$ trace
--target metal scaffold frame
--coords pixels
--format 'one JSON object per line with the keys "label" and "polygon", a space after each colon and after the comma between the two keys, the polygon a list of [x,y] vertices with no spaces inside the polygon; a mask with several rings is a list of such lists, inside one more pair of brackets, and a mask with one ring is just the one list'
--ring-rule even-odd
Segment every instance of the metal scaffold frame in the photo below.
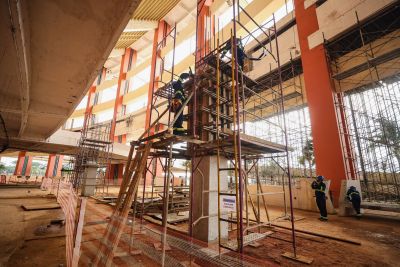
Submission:
{"label": "metal scaffold frame", "polygon": [[[289,219],[292,224],[292,240],[294,257],[296,257],[296,248],[293,209],[292,204],[292,182],[287,132],[287,121],[284,100],[282,74],[279,57],[278,42],[275,17],[261,26],[241,7],[239,1],[233,1],[233,14],[230,53],[226,60],[222,60],[221,52],[229,41],[220,43],[220,37],[215,34],[215,17],[212,22],[210,11],[203,11],[205,0],[198,0],[197,21],[195,73],[184,85],[186,98],[180,110],[175,112],[174,119],[171,113],[171,102],[173,98],[174,77],[179,77],[174,72],[174,64],[176,37],[176,27],[172,28],[169,32],[157,45],[156,54],[158,58],[159,73],[154,72],[148,127],[138,140],[131,143],[132,146],[139,146],[152,141],[152,147],[145,170],[152,178],[151,193],[153,199],[155,181],[157,174],[157,163],[161,166],[164,173],[162,227],[161,242],[165,251],[167,232],[167,214],[174,209],[174,175],[171,169],[176,159],[191,161],[189,223],[189,234],[193,239],[193,227],[202,220],[217,216],[219,223],[219,254],[232,250],[242,254],[244,245],[266,236],[261,232],[262,226],[269,225],[273,222],[268,213],[265,195],[273,193],[263,191],[259,177],[257,179],[257,194],[251,194],[248,190],[248,174],[255,169],[258,176],[258,161],[267,157],[275,162],[282,170],[282,180],[285,208],[285,214],[277,219]],[[203,181],[204,176],[198,167],[204,157],[217,155],[218,166],[218,201],[221,195],[235,196],[236,212],[222,213],[219,200],[218,214],[202,213],[199,218],[193,219],[194,191],[194,176],[200,176]],[[239,66],[236,39],[239,26],[262,46],[266,53],[273,58],[276,68],[272,75],[257,82],[248,77]],[[282,145],[246,134],[245,124],[249,121],[261,120],[278,129],[282,138]],[[171,134],[171,129],[177,117],[187,109],[187,135],[179,136]],[[276,122],[257,113],[264,105],[254,105],[252,111],[248,106],[248,102],[268,102],[273,108],[273,112],[279,117]],[[234,172],[233,191],[222,191],[220,187],[221,178],[220,172]],[[160,56],[168,38],[173,43],[171,71],[165,68],[165,59]],[[225,243],[221,241],[220,225],[222,221],[228,223],[235,232],[235,242],[229,239]],[[241,23],[239,11],[253,22],[254,27],[262,32],[262,37],[257,37]],[[143,184],[141,211],[142,218],[153,201],[145,204],[146,178]],[[261,200],[268,219],[265,223],[261,221]],[[222,157],[227,159],[229,168],[221,167],[220,162]],[[252,207],[256,220],[251,219],[249,213],[249,201]],[[200,199],[196,199],[196,204],[203,203],[203,196],[206,192],[203,187]],[[262,44],[260,38],[269,40],[269,49]],[[295,84],[294,63],[291,61],[292,77]],[[199,20],[204,19],[201,14],[205,14],[209,18],[200,25]],[[167,81],[163,81],[162,73],[169,72]],[[262,95],[265,90],[271,93],[269,99]],[[274,158],[283,158],[285,163],[281,164]],[[257,205],[253,202],[252,195],[257,197]],[[288,197],[284,186],[288,186]],[[187,144],[183,147],[177,146],[183,143]],[[276,47],[272,50],[272,41]],[[290,205],[286,207],[286,199]],[[252,231],[257,228],[259,233]],[[167,99],[163,103],[160,99]],[[172,193],[170,189],[172,179]],[[166,130],[161,126],[167,126]],[[163,85],[158,87],[159,82]]]}
{"label": "metal scaffold frame", "polygon": [[[220,247],[226,248],[243,252],[244,234],[252,228],[259,228],[262,224],[249,226],[250,222],[248,210],[248,197],[246,171],[246,157],[250,154],[248,150],[242,154],[242,140],[241,135],[245,136],[245,123],[247,118],[252,116],[259,120],[265,119],[246,109],[246,101],[253,97],[268,101],[257,92],[266,88],[277,95],[275,105],[283,118],[281,127],[285,142],[283,150],[287,162],[285,170],[289,180],[289,186],[291,218],[293,218],[293,212],[291,200],[291,185],[290,162],[287,144],[285,111],[283,104],[282,80],[279,60],[278,41],[275,37],[276,51],[277,75],[278,81],[277,88],[269,87],[264,84],[260,84],[252,80],[243,73],[235,59],[237,55],[236,38],[236,23],[241,27],[259,43],[258,39],[253,36],[251,31],[247,30],[241,22],[238,10],[240,10],[255,24],[257,29],[261,29],[268,39],[272,40],[271,36],[276,33],[276,26],[274,17],[272,18],[273,28],[267,28],[268,33],[252,19],[240,5],[239,2],[233,1],[233,24],[231,36],[231,58],[227,63],[220,60],[220,50],[226,43],[220,45],[219,38],[215,36],[215,27],[210,26],[214,39],[214,50],[205,52],[202,58],[200,52],[212,47],[211,38],[206,39],[204,47],[198,47],[196,54],[201,56],[196,59],[196,70],[194,92],[194,100],[190,109],[192,113],[192,136],[198,136],[202,139],[214,138],[217,142],[215,147],[217,155],[218,175],[218,200],[220,200],[220,195],[234,195],[236,199],[236,214],[230,217],[236,217],[237,243],[232,246],[222,245],[220,233],[220,221],[235,223],[232,219],[221,218],[220,202],[218,201],[219,237]],[[220,185],[220,172],[233,170],[235,174],[235,193],[221,192]],[[197,89],[199,84],[206,78],[209,67],[217,70],[209,73],[216,74],[216,79],[208,77],[211,83],[216,82],[217,94],[205,90]],[[200,107],[196,105],[202,101],[197,99],[198,94],[202,96],[207,94],[216,99],[217,112],[213,112],[210,107]],[[206,112],[216,117],[215,123],[210,126],[197,123],[200,119],[198,112]],[[225,78],[222,87],[230,86],[232,98],[226,92],[222,92],[223,100],[221,105],[220,98],[220,80],[221,76],[231,77],[230,81]],[[220,158],[221,152],[228,158],[233,168],[220,168]],[[192,165],[194,166],[194,159],[204,152],[193,145],[192,150]],[[233,138],[233,151],[226,152],[226,142],[230,134]],[[201,14],[204,7],[204,1],[199,1],[197,15]],[[295,246],[294,225],[292,219],[293,233],[293,249],[296,256]],[[190,229],[199,221],[194,221],[190,216]],[[202,36],[207,36],[207,27],[204,33],[197,33],[197,37]],[[222,105],[229,106],[222,109],[225,114],[220,115]],[[192,180],[195,175],[196,168],[192,168]],[[255,208],[250,198],[255,216],[259,218],[256,213]],[[204,134],[204,130],[211,132],[208,136]],[[244,218],[247,223],[247,228],[243,224]],[[245,208],[247,216],[242,216]],[[267,52],[274,58],[272,51]],[[210,215],[199,218],[204,219],[211,216]],[[206,70],[202,71],[203,66],[207,66]],[[208,148],[207,144],[201,146]],[[244,196],[247,201],[242,201]],[[270,120],[266,122],[273,124]],[[191,192],[193,197],[193,186]],[[257,197],[262,193],[258,192]],[[215,38],[217,44],[215,48]],[[234,118],[229,121],[229,117]]]}
{"label": "metal scaffold frame", "polygon": [[397,4],[388,8],[366,22],[360,22],[357,12],[353,13],[358,26],[350,33],[332,42],[325,42],[328,60],[331,64],[332,76],[337,92],[336,104],[344,113],[342,118],[347,126],[341,129],[341,134],[349,137],[353,151],[345,155],[356,163],[355,170],[356,178],[360,179],[364,202],[393,203],[400,203],[400,155],[396,149],[400,134],[399,116],[400,112],[399,77],[400,70],[399,65],[400,54],[398,49],[389,49],[399,42],[400,18],[396,15],[400,8]]}
{"label": "metal scaffold frame", "polygon": [[[70,163],[72,165],[70,169],[73,171],[69,173],[68,181],[72,183],[74,189],[78,192],[82,188],[80,188],[84,179],[96,179],[96,189],[97,193],[108,194],[108,188],[110,181],[110,173],[109,171],[111,163],[111,154],[113,149],[112,142],[110,139],[110,135],[111,123],[94,124],[94,120],[90,117],[94,115],[89,115],[85,122],[81,131],[81,136],[78,142],[78,150],[76,154],[73,158]],[[86,173],[85,171],[89,165],[95,165],[99,170],[96,177],[86,177]]]}

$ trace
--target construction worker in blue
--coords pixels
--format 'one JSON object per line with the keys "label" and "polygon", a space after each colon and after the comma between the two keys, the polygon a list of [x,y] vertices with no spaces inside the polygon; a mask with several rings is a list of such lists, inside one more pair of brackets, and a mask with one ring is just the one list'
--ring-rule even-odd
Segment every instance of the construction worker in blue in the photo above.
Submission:
{"label": "construction worker in blue", "polygon": [[325,189],[326,191],[326,184],[323,182],[324,178],[323,176],[318,176],[316,180],[312,182],[311,186],[315,191],[316,203],[320,212],[320,216],[319,220],[323,221],[327,221],[328,219],[327,215],[326,202]]}
{"label": "construction worker in blue", "polygon": [[[180,75],[178,80],[173,82],[172,85],[174,92],[174,94],[171,105],[171,111],[175,113],[175,118],[177,114],[181,109],[185,100],[185,96],[183,84],[184,80],[188,79],[191,75],[187,73],[183,73]],[[178,116],[174,124],[173,125],[173,134],[176,135],[183,135],[185,134],[185,130],[183,127],[183,110]]]}
{"label": "construction worker in blue", "polygon": [[[264,47],[262,52],[259,57],[255,58],[247,56],[245,52],[244,45],[243,46],[242,41],[240,38],[236,38],[237,58],[237,62],[240,67],[240,70],[243,70],[246,58],[250,60],[257,61],[262,59],[266,54],[266,50]],[[231,39],[229,39],[222,50],[221,59],[224,58],[227,52],[232,52],[232,43]]]}
{"label": "construction worker in blue", "polygon": [[[241,70],[243,70],[244,64],[244,60],[247,56],[244,51],[244,47],[243,46],[240,38],[236,38],[237,56],[237,60],[238,64],[241,68]],[[225,54],[232,51],[232,44],[231,40],[228,40],[225,46],[222,50],[221,60],[223,57],[224,59]]]}
{"label": "construction worker in blue", "polygon": [[348,200],[352,203],[354,210],[355,208],[356,213],[356,217],[359,218],[361,217],[360,209],[361,207],[361,198],[360,194],[357,190],[355,186],[350,186],[350,187],[348,190],[346,195]]}

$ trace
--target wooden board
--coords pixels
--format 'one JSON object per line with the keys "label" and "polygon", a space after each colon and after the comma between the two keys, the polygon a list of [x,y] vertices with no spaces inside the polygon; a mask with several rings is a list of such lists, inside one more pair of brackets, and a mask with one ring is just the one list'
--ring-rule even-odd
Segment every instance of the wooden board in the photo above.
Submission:
{"label": "wooden board", "polygon": [[26,205],[21,205],[22,208],[26,211],[44,210],[55,209],[59,209],[61,208],[59,204],[57,203],[49,203],[47,204]]}
{"label": "wooden board", "polygon": [[313,258],[309,258],[301,255],[298,255],[297,253],[296,258],[293,253],[289,252],[286,252],[282,254],[282,256],[299,262],[307,264],[311,264],[313,262]]}

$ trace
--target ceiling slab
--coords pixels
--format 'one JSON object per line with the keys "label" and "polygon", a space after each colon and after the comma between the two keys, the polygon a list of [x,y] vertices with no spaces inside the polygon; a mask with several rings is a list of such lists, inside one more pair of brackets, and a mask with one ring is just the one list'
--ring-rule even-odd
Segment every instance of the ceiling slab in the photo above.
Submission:
{"label": "ceiling slab", "polygon": [[139,5],[141,0],[111,0],[107,1],[87,0],[55,0],[51,1],[33,0],[21,0],[17,1],[0,1],[0,38],[2,42],[0,49],[0,113],[4,119],[10,139],[29,139],[44,140],[59,128],[73,111],[83,97],[110,54],[123,30]]}

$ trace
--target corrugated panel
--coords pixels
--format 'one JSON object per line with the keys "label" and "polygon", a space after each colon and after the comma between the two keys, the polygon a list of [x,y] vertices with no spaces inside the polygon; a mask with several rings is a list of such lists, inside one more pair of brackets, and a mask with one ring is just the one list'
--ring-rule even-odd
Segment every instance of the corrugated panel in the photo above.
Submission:
{"label": "corrugated panel", "polygon": [[168,12],[180,2],[180,0],[143,0],[135,11],[132,18],[134,19],[155,20],[159,20],[163,18]]}
{"label": "corrugated panel", "polygon": [[115,48],[124,48],[128,47],[142,36],[147,32],[143,31],[140,31],[142,32],[130,32],[122,33],[120,37],[115,46]]}
{"label": "corrugated panel", "polygon": [[[158,21],[168,14],[180,1],[181,0],[142,0],[139,6],[135,11],[131,19],[146,20],[154,20]],[[115,46],[115,48],[124,48],[128,47],[136,41],[147,32],[128,32],[126,33],[122,33],[120,37]]]}

